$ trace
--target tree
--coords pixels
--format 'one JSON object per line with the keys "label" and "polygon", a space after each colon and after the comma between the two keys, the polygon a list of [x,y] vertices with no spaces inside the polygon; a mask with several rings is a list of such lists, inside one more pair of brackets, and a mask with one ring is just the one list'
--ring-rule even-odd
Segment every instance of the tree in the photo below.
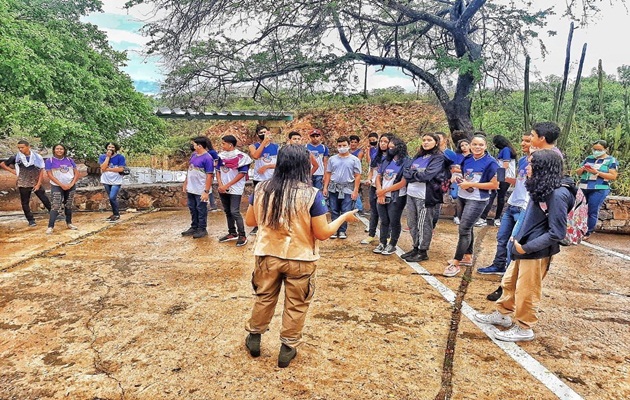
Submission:
{"label": "tree", "polygon": [[[163,17],[146,25],[146,33],[152,37],[150,52],[159,52],[172,70],[165,84],[171,96],[186,93],[202,93],[214,99],[220,99],[234,87],[249,83],[254,99],[262,92],[272,93],[280,88],[299,87],[312,88],[322,81],[331,88],[351,82],[357,65],[398,67],[415,80],[425,83],[437,98],[444,111],[451,130],[473,131],[470,115],[472,94],[476,83],[483,75],[499,86],[513,84],[527,46],[532,41],[537,40],[552,9],[530,10],[529,1],[522,1],[522,8],[513,7],[516,2],[502,4],[490,3],[485,0],[445,0],[425,1],[403,0],[350,0],[346,1],[272,0],[245,1],[241,0],[130,0],[128,8],[140,3],[153,3]],[[591,0],[584,0],[584,12],[591,11]]]}
{"label": "tree", "polygon": [[79,18],[89,12],[100,10],[102,3],[97,0],[0,0],[0,101],[0,135],[40,137],[44,145],[49,146],[61,142],[70,147],[78,158],[94,158],[107,140],[121,140],[128,151],[145,152],[164,137],[164,123],[154,116],[151,100],[134,90],[131,79],[119,69],[126,60],[126,54],[114,51],[108,44],[106,36],[93,25],[80,22]]}

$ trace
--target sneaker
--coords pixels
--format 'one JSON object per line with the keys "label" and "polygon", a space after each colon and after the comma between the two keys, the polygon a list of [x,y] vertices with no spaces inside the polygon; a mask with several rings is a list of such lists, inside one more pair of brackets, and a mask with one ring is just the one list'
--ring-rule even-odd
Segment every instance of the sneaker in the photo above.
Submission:
{"label": "sneaker", "polygon": [[383,255],[390,255],[395,253],[396,251],[396,247],[390,244],[388,244],[383,250],[381,253]]}
{"label": "sneaker", "polygon": [[196,239],[204,237],[208,235],[208,233],[206,229],[199,229],[192,235],[193,239]]}
{"label": "sneaker", "polygon": [[501,286],[499,286],[498,289],[486,296],[487,300],[495,302],[496,301],[502,296],[503,290]]}
{"label": "sneaker", "polygon": [[366,233],[369,232],[369,227],[367,227],[364,229],[364,233],[365,231]]}
{"label": "sneaker", "polygon": [[482,227],[487,225],[487,224],[486,220],[480,218],[475,222],[474,226],[477,227]]}
{"label": "sneaker", "polygon": [[190,228],[185,231],[181,232],[181,235],[184,236],[192,236],[197,230],[197,228],[190,227]]}
{"label": "sneaker", "polygon": [[339,232],[338,237],[340,239],[347,239],[347,235],[346,232]]}
{"label": "sneaker", "polygon": [[330,236],[330,239],[337,239],[338,237],[338,233],[334,233],[334,234]]}
{"label": "sneaker", "polygon": [[53,228],[49,227],[48,229],[47,227],[46,234],[49,235],[53,233]]}
{"label": "sneaker", "polygon": [[407,258],[406,259],[407,262],[418,262],[428,260],[429,258],[427,253],[426,250],[419,250],[416,254]]}
{"label": "sneaker", "polygon": [[414,248],[408,252],[405,253],[400,256],[401,258],[401,259],[405,260],[409,257],[415,256],[418,253],[418,249],[416,248]]}
{"label": "sneaker", "polygon": [[71,230],[78,230],[78,227],[71,223],[68,223],[67,226],[68,229]]}
{"label": "sneaker", "polygon": [[377,254],[381,254],[385,249],[386,246],[384,244],[379,244],[375,249],[374,247],[373,252]]}
{"label": "sneaker", "polygon": [[444,269],[443,275],[447,277],[453,277],[457,275],[461,270],[460,266],[453,264],[449,264],[445,270]]}
{"label": "sneaker", "polygon": [[455,225],[460,225],[460,221],[459,217],[455,217],[454,216],[453,221]]}
{"label": "sneaker", "polygon": [[500,227],[501,225],[501,221],[499,219],[495,219],[497,220],[494,220],[494,226],[496,227]]}
{"label": "sneaker", "polygon": [[475,320],[482,323],[487,324],[495,325],[505,327],[509,327],[512,325],[512,321],[510,317],[502,314],[495,310],[494,312],[489,314],[477,313],[473,316]]}
{"label": "sneaker", "polygon": [[250,233],[250,235],[256,235],[258,231],[258,227],[254,227]]}
{"label": "sneaker", "polygon": [[495,339],[503,341],[511,342],[526,341],[530,341],[534,339],[534,334],[532,329],[521,328],[519,325],[515,324],[513,327],[505,331],[499,331],[494,333]]}
{"label": "sneaker", "polygon": [[245,342],[246,346],[249,351],[251,356],[254,357],[258,357],[260,356],[260,352],[261,334],[255,334],[249,333],[247,337]]}
{"label": "sneaker", "polygon": [[212,208],[208,211],[215,213],[213,212],[218,212],[219,210],[218,208],[214,207],[215,208]]}
{"label": "sneaker", "polygon": [[359,243],[362,244],[367,245],[372,243],[375,239],[376,238],[372,236],[368,236]]}
{"label": "sneaker", "polygon": [[219,238],[218,241],[220,242],[224,242],[238,240],[238,236],[233,234],[229,234],[231,233],[228,234]]}
{"label": "sneaker", "polygon": [[278,358],[278,367],[283,368],[284,368],[288,367],[292,359],[296,357],[297,351],[295,348],[292,348],[282,343]]}
{"label": "sneaker", "polygon": [[480,274],[489,274],[504,275],[505,271],[505,269],[492,265],[490,265],[490,266],[482,268],[478,268],[477,271]]}
{"label": "sneaker", "polygon": [[111,215],[107,221],[108,222],[113,223],[119,220],[120,219],[120,215],[112,215],[112,217]]}
{"label": "sneaker", "polygon": [[37,225],[35,221],[29,221],[28,224],[29,227],[35,227]]}
{"label": "sneaker", "polygon": [[237,240],[236,246],[238,247],[246,245],[248,242],[248,241],[247,237],[243,235],[244,236],[239,236]]}

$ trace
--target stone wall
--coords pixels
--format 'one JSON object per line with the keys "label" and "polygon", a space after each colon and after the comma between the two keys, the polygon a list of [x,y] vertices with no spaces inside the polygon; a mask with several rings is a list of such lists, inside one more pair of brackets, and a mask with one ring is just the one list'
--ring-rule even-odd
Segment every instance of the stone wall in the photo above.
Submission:
{"label": "stone wall", "polygon": [[[143,209],[153,207],[159,208],[172,207],[186,207],[187,203],[186,195],[182,190],[182,183],[170,183],[166,184],[147,184],[123,185],[119,195],[119,201],[121,209],[132,208]],[[600,212],[597,230],[609,232],[630,234],[630,198],[609,195]],[[80,210],[105,210],[110,208],[108,199],[102,186],[79,187],[75,196],[75,207]],[[14,186],[9,188],[0,186],[0,211],[16,211],[21,210],[18,192]],[[450,196],[445,196],[445,202],[442,207],[442,218],[452,218],[455,214],[455,206]],[[369,202],[368,198],[369,188],[368,184],[363,184],[361,192],[365,210],[369,210]],[[43,206],[36,196],[31,197],[31,209],[43,211]],[[252,182],[247,182],[244,196],[242,200],[244,208],[252,189]],[[220,201],[215,183],[214,191],[219,208]],[[16,185],[13,179],[12,185]],[[10,174],[9,179],[14,176]]]}

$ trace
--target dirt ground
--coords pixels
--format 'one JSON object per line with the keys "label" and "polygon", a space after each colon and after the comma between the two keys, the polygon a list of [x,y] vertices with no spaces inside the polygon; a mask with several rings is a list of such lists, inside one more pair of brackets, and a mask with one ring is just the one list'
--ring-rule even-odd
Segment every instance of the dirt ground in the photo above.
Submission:
{"label": "dirt ground", "polygon": [[[425,280],[396,256],[381,256],[358,243],[364,235],[362,223],[350,224],[348,239],[323,242],[317,274],[317,289],[304,332],[305,341],[289,368],[277,368],[278,338],[282,304],[278,305],[270,331],[263,336],[262,356],[253,360],[244,348],[245,326],[252,304],[251,272],[253,266],[252,243],[238,249],[233,242],[219,244],[216,238],[226,232],[223,212],[209,214],[210,237],[195,240],[178,235],[189,225],[187,209],[125,214],[118,224],[107,224],[105,213],[78,213],[74,221],[81,229],[69,232],[61,222],[53,235],[45,236],[46,221],[39,219],[37,228],[28,228],[23,217],[0,216],[0,398],[5,399],[381,399],[433,399],[441,387],[442,367],[452,308]],[[519,345],[581,396],[588,399],[630,399],[630,296],[626,261],[583,246],[563,248],[546,279],[535,341]],[[554,394],[489,340],[471,321],[462,316],[455,352],[452,399],[554,399]],[[453,254],[458,231],[452,221],[442,220],[438,225],[428,260],[421,265],[455,292],[461,279],[441,277],[445,262]],[[485,295],[497,288],[499,277],[474,274],[465,301],[478,310],[493,310]],[[487,266],[494,254],[496,227],[475,230],[483,236],[476,266]],[[593,241],[605,247],[609,241],[628,254],[628,237],[595,235]],[[400,246],[408,251],[409,233],[403,232]]]}

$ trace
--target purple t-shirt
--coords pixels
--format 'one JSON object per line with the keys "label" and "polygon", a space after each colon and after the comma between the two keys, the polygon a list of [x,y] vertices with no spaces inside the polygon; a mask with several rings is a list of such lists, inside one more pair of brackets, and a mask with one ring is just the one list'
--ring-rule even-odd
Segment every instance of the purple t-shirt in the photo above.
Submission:
{"label": "purple t-shirt", "polygon": [[189,163],[187,178],[187,184],[186,188],[188,193],[197,195],[201,195],[205,189],[208,175],[214,173],[214,160],[208,152],[206,152],[198,156],[196,152],[192,154]]}
{"label": "purple t-shirt", "polygon": [[[61,183],[65,185],[69,184],[73,181],[74,177],[74,171],[77,167],[74,161],[70,158],[66,157],[59,159],[55,157],[52,157],[45,160],[45,171],[52,171],[53,176]],[[59,186],[51,180],[50,183],[54,186]]]}
{"label": "purple t-shirt", "polygon": [[[399,161],[400,164],[393,160],[389,161],[385,159],[381,164],[378,169],[378,173],[381,177],[381,188],[386,189],[394,185],[397,177],[401,171],[403,167],[403,163]],[[399,191],[399,196],[403,196],[406,195],[406,187],[402,187]],[[391,197],[391,192],[387,192],[385,197]]]}

